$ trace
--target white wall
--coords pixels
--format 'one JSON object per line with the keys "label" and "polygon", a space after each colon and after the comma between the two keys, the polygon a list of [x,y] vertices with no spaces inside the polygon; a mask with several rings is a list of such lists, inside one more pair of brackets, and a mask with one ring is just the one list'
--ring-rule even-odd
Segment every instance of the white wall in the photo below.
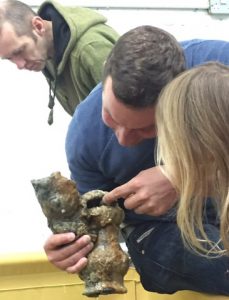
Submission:
{"label": "white wall", "polygon": [[44,78],[41,73],[37,73],[26,71],[18,71],[14,65],[6,61],[0,61],[1,100],[0,119],[0,133],[1,139],[0,154],[0,180],[1,184],[0,215],[0,253],[7,252],[12,252],[33,251],[40,250],[46,238],[49,234],[49,230],[47,229],[46,220],[41,211],[34,193],[30,180],[48,176],[55,171],[61,171],[64,176],[69,177],[69,174],[65,159],[64,144],[65,134],[70,118],[56,102],[54,113],[54,123],[51,127],[47,123],[47,119],[49,111],[47,107],[48,99],[48,87]]}
{"label": "white wall", "polygon": [[[1,187],[0,212],[0,253],[10,252],[37,251],[42,250],[43,243],[50,233],[47,227],[45,219],[37,202],[30,180],[46,176],[55,171],[61,171],[64,176],[69,177],[69,174],[65,159],[64,146],[65,135],[70,118],[56,102],[54,119],[54,123],[51,127],[46,123],[49,111],[47,107],[48,97],[48,86],[41,73],[35,73],[27,71],[18,71],[15,66],[8,62],[1,60],[0,65],[1,98],[0,121],[1,147],[0,164]],[[179,40],[195,38],[201,38],[228,39],[229,16],[213,16],[208,14],[206,1],[200,0],[198,2],[202,6],[197,9],[189,8],[169,9],[157,8],[145,9],[139,8],[127,9],[111,8],[106,9],[99,7],[99,11],[108,17],[109,23],[121,34],[130,29],[139,25],[149,24],[163,28],[169,31]],[[40,1],[26,1],[30,4],[38,5]],[[159,3],[171,3],[176,1],[168,0]],[[187,3],[195,3],[198,1],[187,1]],[[66,1],[71,4],[78,1]],[[177,0],[177,5],[182,2]],[[155,5],[156,1],[152,1]]]}

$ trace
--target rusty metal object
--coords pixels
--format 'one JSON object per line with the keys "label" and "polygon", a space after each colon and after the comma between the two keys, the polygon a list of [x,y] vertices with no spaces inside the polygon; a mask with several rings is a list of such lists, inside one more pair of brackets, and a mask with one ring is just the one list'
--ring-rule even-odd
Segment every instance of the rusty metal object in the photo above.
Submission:
{"label": "rusty metal object", "polygon": [[62,176],[60,172],[56,172],[47,177],[31,181],[43,212],[47,218],[49,227],[54,233],[73,232],[79,237],[85,234],[90,235],[94,243],[94,248],[88,255],[88,265],[79,273],[79,277],[85,282],[85,289],[83,294],[89,297],[95,297],[101,294],[126,293],[127,291],[124,285],[123,280],[129,266],[129,260],[128,256],[121,248],[119,242],[119,227],[124,217],[124,212],[117,204],[113,205],[107,205],[102,202],[105,191],[96,190],[86,193],[81,196],[77,191],[75,182]]}

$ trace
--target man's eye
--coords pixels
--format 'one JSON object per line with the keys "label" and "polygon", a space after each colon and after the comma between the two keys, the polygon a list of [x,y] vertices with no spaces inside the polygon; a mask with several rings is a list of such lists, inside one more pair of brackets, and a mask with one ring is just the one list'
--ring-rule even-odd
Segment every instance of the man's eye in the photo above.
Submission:
{"label": "man's eye", "polygon": [[25,50],[25,46],[23,46],[23,47],[16,50],[15,49],[15,53],[14,51],[12,56],[18,56],[22,54]]}
{"label": "man's eye", "polygon": [[142,131],[146,133],[149,133],[155,130],[155,126],[151,126],[147,128],[144,128]]}
{"label": "man's eye", "polygon": [[12,55],[14,56],[20,56],[18,55],[22,54],[23,51],[21,50],[19,50]]}

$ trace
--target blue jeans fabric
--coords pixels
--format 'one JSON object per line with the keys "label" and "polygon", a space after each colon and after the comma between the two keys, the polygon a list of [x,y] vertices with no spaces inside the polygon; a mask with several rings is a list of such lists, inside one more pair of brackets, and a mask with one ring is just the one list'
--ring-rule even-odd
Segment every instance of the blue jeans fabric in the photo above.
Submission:
{"label": "blue jeans fabric", "polygon": [[[161,293],[171,294],[181,290],[191,290],[204,293],[223,295],[229,295],[229,257],[225,256],[217,258],[206,258],[199,255],[184,247],[176,222],[171,222],[151,221],[136,225],[134,230],[128,233],[124,228],[123,236],[125,240],[133,263],[140,276],[141,282],[143,286],[146,290]],[[217,241],[219,237],[219,230],[217,226],[210,224],[205,224],[205,230],[211,239]]]}

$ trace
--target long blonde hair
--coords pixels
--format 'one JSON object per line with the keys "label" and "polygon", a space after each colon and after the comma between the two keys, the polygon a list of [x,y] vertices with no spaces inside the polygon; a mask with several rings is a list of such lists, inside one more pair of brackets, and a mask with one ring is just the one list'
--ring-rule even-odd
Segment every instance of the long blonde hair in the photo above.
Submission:
{"label": "long blonde hair", "polygon": [[[209,251],[218,255],[225,253],[229,254],[229,67],[216,62],[211,62],[196,67],[181,74],[166,86],[160,95],[157,106],[156,115],[158,130],[158,150],[157,155],[158,163],[163,162],[165,170],[179,195],[177,221],[184,243],[202,255],[208,255]],[[203,215],[206,199],[209,195],[214,199],[220,219],[220,235],[222,243],[213,242],[208,236],[203,225]],[[224,248],[220,247],[223,242]]]}

